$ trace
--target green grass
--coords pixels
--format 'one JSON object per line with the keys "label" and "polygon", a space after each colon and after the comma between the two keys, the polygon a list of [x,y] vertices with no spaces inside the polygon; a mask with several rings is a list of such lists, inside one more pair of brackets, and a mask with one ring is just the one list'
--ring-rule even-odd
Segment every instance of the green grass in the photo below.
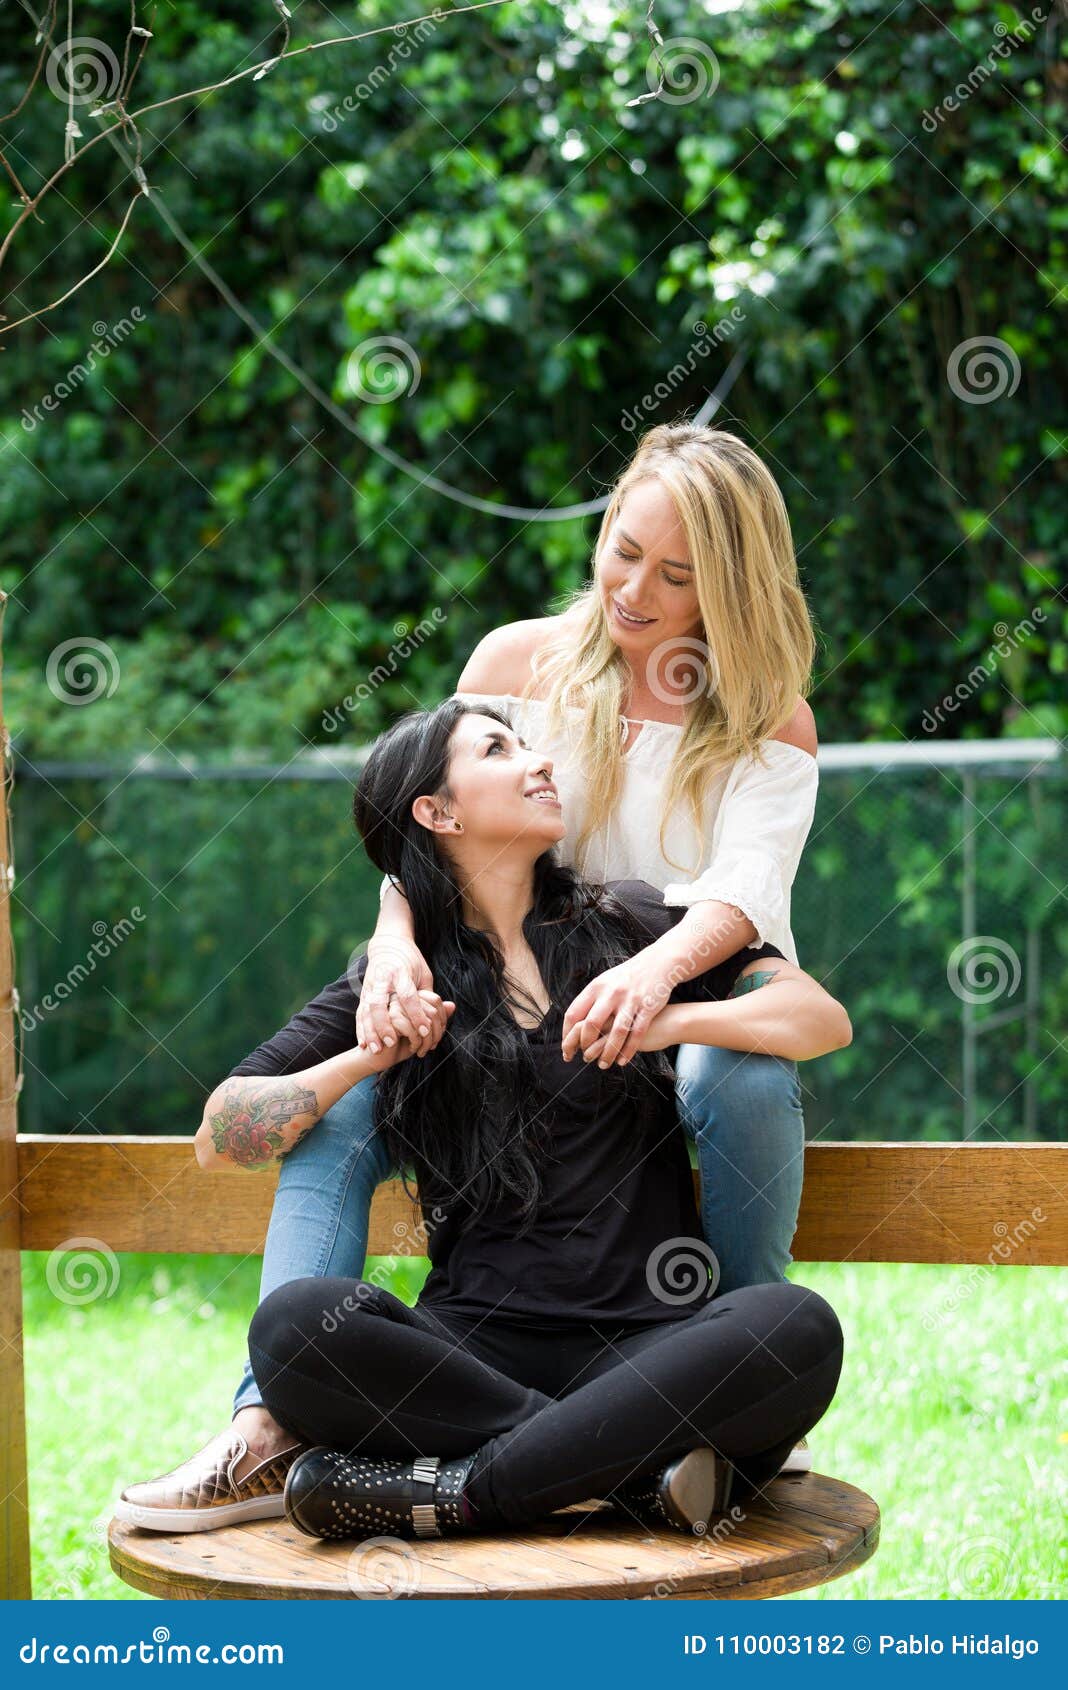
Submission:
{"label": "green grass", "polygon": [[[1068,1593],[1068,1359],[1068,1274],[1059,1269],[797,1264],[790,1277],[821,1292],[839,1313],[846,1336],[845,1364],[837,1398],[811,1437],[816,1469],[850,1481],[875,1496],[883,1512],[882,1544],[870,1563],[807,1597],[1054,1598]],[[49,1289],[44,1253],[24,1259],[31,1509],[35,1595],[42,1598],[115,1597],[147,1601],[111,1574],[105,1532],[113,1498],[125,1484],[155,1476],[185,1458],[228,1422],[259,1282],[259,1258],[122,1256],[115,1290],[77,1307]],[[425,1272],[423,1263],[400,1263],[392,1287],[411,1301]]]}

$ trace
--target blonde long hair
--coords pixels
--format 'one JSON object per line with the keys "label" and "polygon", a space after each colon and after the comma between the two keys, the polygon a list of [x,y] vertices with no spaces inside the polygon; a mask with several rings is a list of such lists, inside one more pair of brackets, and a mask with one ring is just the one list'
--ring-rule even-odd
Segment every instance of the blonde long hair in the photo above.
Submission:
{"label": "blonde long hair", "polygon": [[[800,585],[786,505],[773,475],[754,451],[734,433],[684,422],[657,426],[642,435],[634,456],[612,489],[593,555],[596,564],[626,494],[640,482],[655,476],[669,493],[688,542],[702,627],[699,638],[681,642],[687,663],[704,674],[700,686],[684,696],[685,722],[670,769],[658,841],[663,855],[666,818],[678,806],[689,806],[699,840],[704,838],[704,794],[713,775],[743,754],[762,758],[761,743],[783,725],[798,698],[809,691],[815,648],[813,626]],[[607,823],[619,800],[623,769],[619,720],[626,706],[628,664],[609,631],[597,584],[593,581],[566,596],[560,628],[535,655],[524,698],[537,692],[547,705],[547,732],[566,732],[587,785],[587,813],[573,848],[580,867],[591,836]],[[583,708],[579,738],[574,739],[568,705]]]}

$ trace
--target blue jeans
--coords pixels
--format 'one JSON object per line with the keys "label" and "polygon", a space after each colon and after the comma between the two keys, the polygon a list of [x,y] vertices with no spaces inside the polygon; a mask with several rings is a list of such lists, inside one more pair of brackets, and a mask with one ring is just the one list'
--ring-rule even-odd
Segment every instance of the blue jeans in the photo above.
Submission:
{"label": "blue jeans", "polygon": [[[719,1291],[784,1280],[799,1208],[803,1170],[804,1128],[797,1065],[780,1057],[737,1053],[710,1046],[679,1046],[676,1064],[676,1092],[681,1123],[695,1142],[700,1173],[702,1230],[720,1266]],[[345,1094],[282,1162],[263,1257],[259,1302],[279,1286],[300,1278],[329,1276],[359,1279],[364,1272],[371,1200],[376,1186],[397,1173],[373,1124],[374,1076],[367,1077]],[[233,1413],[262,1400],[248,1359],[234,1399]]]}

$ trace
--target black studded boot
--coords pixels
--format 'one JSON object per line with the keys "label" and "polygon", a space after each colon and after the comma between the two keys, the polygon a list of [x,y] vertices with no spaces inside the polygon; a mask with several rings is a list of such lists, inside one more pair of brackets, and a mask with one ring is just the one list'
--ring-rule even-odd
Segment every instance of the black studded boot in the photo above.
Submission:
{"label": "black studded boot", "polygon": [[299,1456],[288,1471],[283,1498],[286,1517],[305,1534],[319,1538],[363,1538],[379,1534],[414,1538],[439,1537],[481,1529],[463,1508],[462,1492],[476,1457],[442,1460],[436,1456],[405,1459],[372,1458],[357,1452],[350,1456],[328,1446],[314,1446]]}
{"label": "black studded boot", "polygon": [[666,1526],[694,1535],[706,1534],[711,1516],[727,1512],[735,1478],[735,1468],[711,1447],[700,1447],[660,1468],[644,1472],[625,1482],[607,1498],[622,1511],[646,1524],[662,1528]]}

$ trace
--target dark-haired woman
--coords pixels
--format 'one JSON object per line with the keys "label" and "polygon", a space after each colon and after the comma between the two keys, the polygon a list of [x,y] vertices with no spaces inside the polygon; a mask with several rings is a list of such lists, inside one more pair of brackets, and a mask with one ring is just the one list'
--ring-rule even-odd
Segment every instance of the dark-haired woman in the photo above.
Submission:
{"label": "dark-haired woman", "polygon": [[676,1124],[670,1051],[685,1041],[802,1060],[849,1042],[844,1009],[770,945],[748,949],[685,982],[654,1018],[632,1063],[598,1068],[599,1042],[559,1041],[560,1019],[583,979],[638,952],[673,915],[642,882],[588,885],[554,855],[565,826],[548,759],[516,737],[504,715],[455,702],[406,718],[375,744],[356,791],[355,818],[372,862],[403,879],[419,942],[442,993],[423,993],[427,1014],[446,1018],[445,1033],[421,1062],[411,1055],[425,1034],[398,1012],[393,1048],[351,1048],[353,986],[339,980],[263,1049],[272,1078],[231,1076],[209,1098],[196,1146],[202,1166],[270,1160],[292,1148],[350,1085],[377,1071],[379,1124],[397,1164],[416,1172],[432,1270],[414,1308],[363,1279],[306,1276],[278,1286],[260,1302],[249,1331],[250,1356],[265,1406],[296,1440],[283,1498],[289,1518],[310,1536],[425,1535],[518,1528],[568,1503],[604,1496],[638,1517],[689,1530],[766,1483],[832,1400],[841,1368],[842,1331],[831,1307],[815,1293],[786,1281],[716,1293],[715,1260],[701,1236],[685,1142]]}

